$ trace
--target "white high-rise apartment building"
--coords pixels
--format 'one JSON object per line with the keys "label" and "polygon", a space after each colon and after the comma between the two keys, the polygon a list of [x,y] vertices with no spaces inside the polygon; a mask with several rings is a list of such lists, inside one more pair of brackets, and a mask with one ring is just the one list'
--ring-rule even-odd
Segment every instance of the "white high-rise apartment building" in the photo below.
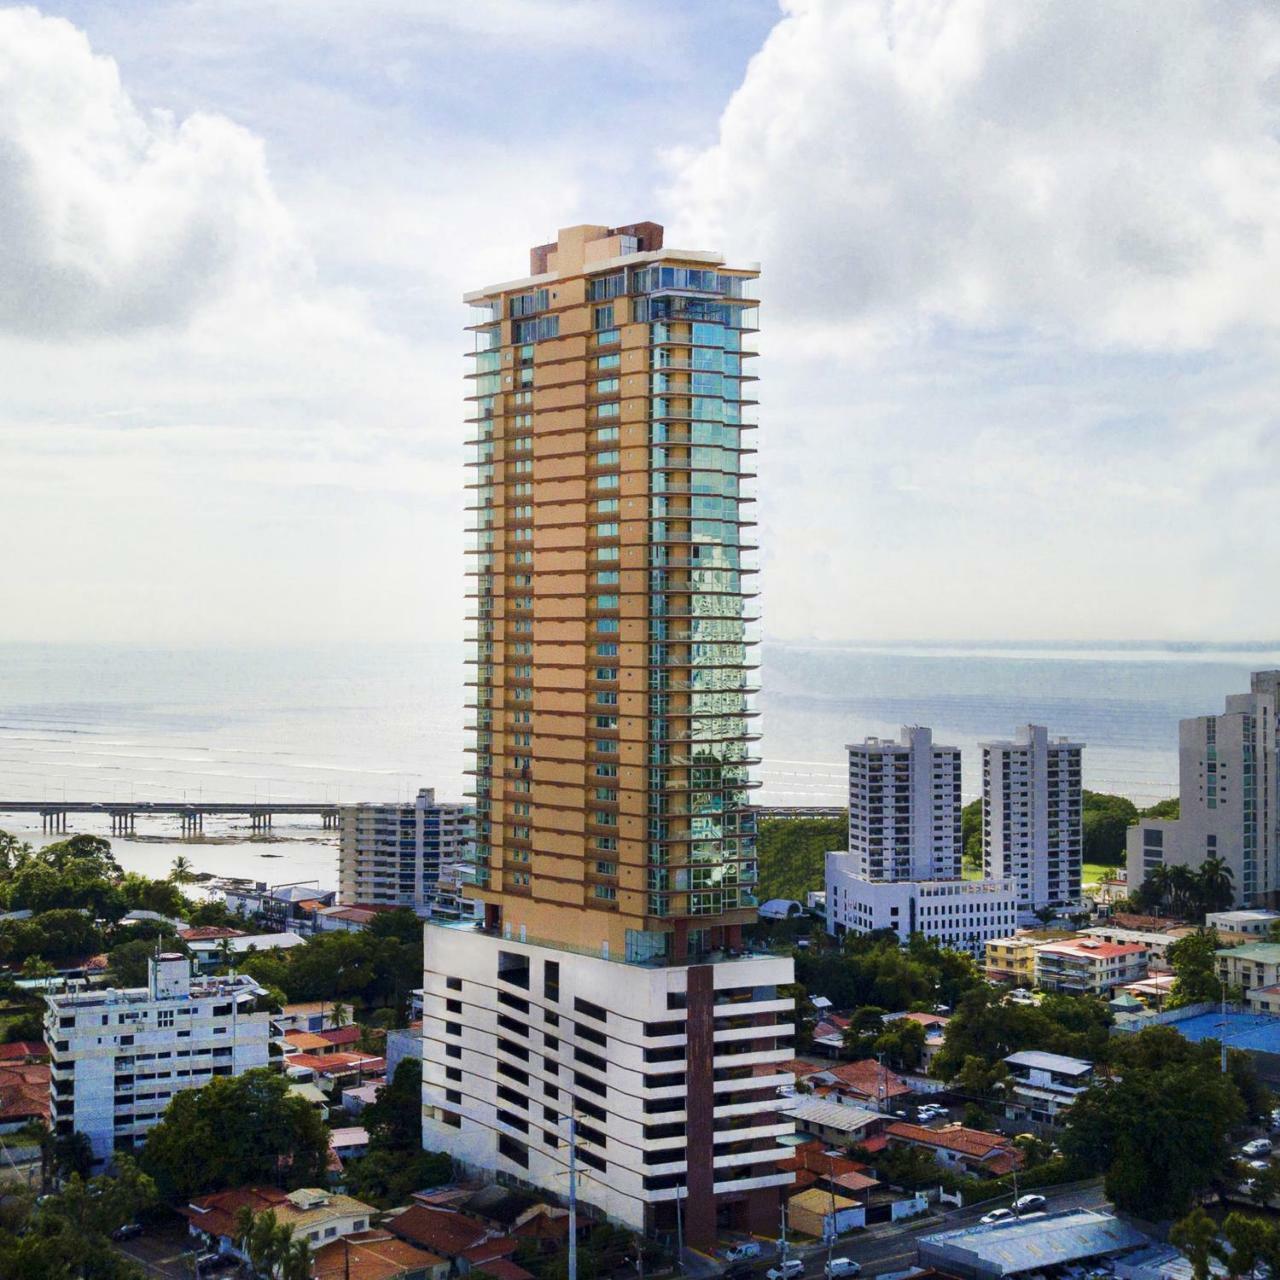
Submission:
{"label": "white high-rise apartment building", "polygon": [[340,816],[339,887],[343,905],[382,905],[413,909],[419,916],[456,919],[460,911],[460,866],[473,833],[474,809],[460,803],[436,802],[434,788],[422,788],[412,804],[365,803],[343,807]]}
{"label": "white high-rise apartment building", "polygon": [[256,1011],[261,988],[247,975],[192,980],[188,956],[164,953],[149,960],[146,988],[93,990],[46,996],[45,1039],[51,1053],[51,1096],[54,1131],[59,1137],[82,1131],[90,1140],[96,1165],[110,1160],[114,1152],[133,1150],[159,1120],[174,1094],[207,1084],[216,1076],[231,1076],[268,1065],[269,1013]]}
{"label": "white high-rise apartment building", "polygon": [[1063,738],[1051,742],[1045,726],[1028,725],[1020,729],[1015,740],[982,743],[983,759],[983,846],[985,875],[1015,883],[1019,910],[1024,918],[1041,908],[1074,905],[1080,901],[1082,865],[1082,794],[1081,765],[1083,745]]}
{"label": "white high-rise apartment building", "polygon": [[980,955],[986,941],[1000,936],[1015,924],[1016,906],[1012,885],[1003,880],[962,881],[961,754],[957,748],[933,745],[931,728],[904,725],[898,740],[872,738],[849,746],[849,849],[827,854],[825,879],[828,929],[833,934],[893,929],[904,942],[914,932]]}
{"label": "white high-rise apartment building", "polygon": [[870,880],[889,881],[960,878],[961,872],[961,754],[958,748],[934,745],[930,727],[903,726],[898,741],[873,737],[847,747],[849,762],[849,853],[854,873]]}
{"label": "white high-rise apartment building", "polygon": [[1175,820],[1145,820],[1128,831],[1127,866],[1129,884],[1136,889],[1157,865],[1186,865],[1197,869],[1209,857],[1221,858],[1231,870],[1236,906],[1271,906],[1280,892],[1280,730],[1276,712],[1280,697],[1280,671],[1253,672],[1250,694],[1228,695],[1223,714],[1182,719],[1179,729],[1180,817]]}

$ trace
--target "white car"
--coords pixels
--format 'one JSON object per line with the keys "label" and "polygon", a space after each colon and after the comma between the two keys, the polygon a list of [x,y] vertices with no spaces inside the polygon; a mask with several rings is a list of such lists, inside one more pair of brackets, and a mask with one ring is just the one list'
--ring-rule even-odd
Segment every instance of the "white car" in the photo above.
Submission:
{"label": "white car", "polygon": [[1271,1154],[1274,1145],[1268,1138],[1258,1138],[1244,1144],[1242,1148],[1243,1154],[1250,1157],[1257,1157]]}
{"label": "white car", "polygon": [[804,1268],[804,1260],[797,1258],[789,1258],[769,1269],[766,1273],[766,1280],[791,1280],[803,1274]]}
{"label": "white car", "polygon": [[1270,1168],[1270,1162],[1263,1159],[1255,1159],[1247,1162],[1247,1167],[1256,1171],[1262,1171]]}
{"label": "white car", "polygon": [[1011,1208],[998,1208],[990,1211],[981,1218],[980,1222],[987,1225],[1014,1220],[1016,1216]]}
{"label": "white car", "polygon": [[854,1277],[859,1275],[861,1271],[861,1265],[854,1260],[844,1257],[832,1258],[824,1267],[824,1275],[827,1280],[840,1280],[844,1277]]}

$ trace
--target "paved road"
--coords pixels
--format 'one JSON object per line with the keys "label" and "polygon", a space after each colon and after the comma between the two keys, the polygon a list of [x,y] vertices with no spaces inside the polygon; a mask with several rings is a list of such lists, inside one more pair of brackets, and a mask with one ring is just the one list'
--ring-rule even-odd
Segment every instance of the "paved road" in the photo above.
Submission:
{"label": "paved road", "polygon": [[[991,1209],[1011,1202],[1012,1196],[971,1207],[961,1208],[946,1207],[945,1212],[934,1212],[923,1218],[896,1226],[879,1226],[845,1237],[835,1243],[832,1256],[848,1257],[861,1264],[864,1277],[905,1270],[916,1264],[916,1241],[921,1236],[972,1225]],[[1077,1208],[1104,1208],[1108,1205],[1100,1179],[1089,1183],[1041,1190],[1047,1200],[1046,1213]],[[810,1244],[799,1248],[793,1247],[788,1252],[805,1260],[805,1276],[820,1277],[827,1254],[827,1245]],[[773,1264],[773,1258],[765,1258],[754,1273],[761,1277]]]}

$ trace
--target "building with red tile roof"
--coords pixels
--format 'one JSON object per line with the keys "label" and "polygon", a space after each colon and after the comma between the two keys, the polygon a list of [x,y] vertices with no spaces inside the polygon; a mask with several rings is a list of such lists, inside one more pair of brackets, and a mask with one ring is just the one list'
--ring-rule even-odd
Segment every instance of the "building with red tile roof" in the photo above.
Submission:
{"label": "building with red tile roof", "polygon": [[907,1145],[929,1149],[939,1165],[963,1172],[988,1176],[1000,1176],[1022,1166],[1023,1157],[1009,1138],[1002,1134],[952,1125],[937,1130],[906,1122],[892,1122],[885,1128],[885,1136],[890,1146]]}
{"label": "building with red tile roof", "polygon": [[490,1237],[490,1231],[484,1225],[469,1217],[456,1211],[417,1204],[387,1219],[385,1227],[398,1237],[452,1261],[458,1259],[469,1249]]}
{"label": "building with red tile roof", "polygon": [[15,1129],[32,1120],[49,1121],[51,1112],[50,1093],[51,1069],[48,1062],[10,1061],[0,1065],[0,1129]]}
{"label": "building with red tile roof", "polygon": [[449,1261],[398,1238],[381,1229],[347,1235],[343,1240],[330,1242],[313,1251],[311,1277],[315,1280],[397,1280],[401,1277],[421,1276],[428,1280],[446,1280],[452,1268]]}
{"label": "building with red tile roof", "polygon": [[287,1193],[275,1187],[248,1187],[232,1189],[197,1198],[177,1211],[188,1220],[190,1231],[221,1242],[224,1250],[240,1255],[235,1245],[237,1212],[246,1206],[256,1214],[271,1210],[281,1224],[292,1228],[295,1238],[306,1239],[313,1244],[367,1231],[376,1209],[351,1197],[317,1188],[306,1188]]}
{"label": "building with red tile roof", "polygon": [[341,1027],[316,1033],[322,1039],[334,1047],[355,1044],[361,1037],[364,1028],[353,1025],[346,1025]]}
{"label": "building with red tile roof", "polygon": [[47,1061],[50,1056],[48,1048],[43,1041],[15,1041],[0,1045],[0,1062],[9,1063],[27,1061]]}
{"label": "building with red tile roof", "polygon": [[894,1100],[912,1093],[912,1088],[893,1072],[874,1059],[865,1059],[825,1069],[808,1077],[807,1081],[818,1095],[838,1101],[846,1101],[875,1110],[886,1110]]}

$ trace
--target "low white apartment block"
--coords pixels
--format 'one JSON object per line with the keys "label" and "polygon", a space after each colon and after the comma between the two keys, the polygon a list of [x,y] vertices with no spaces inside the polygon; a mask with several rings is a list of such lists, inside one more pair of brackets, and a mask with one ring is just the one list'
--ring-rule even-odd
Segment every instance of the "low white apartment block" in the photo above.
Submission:
{"label": "low white apartment block", "polygon": [[1060,738],[1052,742],[1044,726],[1026,725],[1014,740],[981,743],[983,754],[983,846],[985,875],[1016,883],[1020,910],[1025,919],[1041,908],[1071,906],[1081,902],[1083,792],[1081,773],[1083,745]]}
{"label": "low white apartment block", "polygon": [[982,957],[986,942],[1007,935],[1016,926],[1018,913],[1017,892],[1012,882],[996,880],[965,881],[961,879],[884,882],[865,879],[854,872],[852,855],[844,852],[828,852],[825,865],[827,931],[836,936],[845,932],[864,933],[891,928],[904,943],[916,931],[945,945]]}
{"label": "low white apartment block", "polygon": [[419,916],[455,919],[460,916],[460,864],[473,833],[473,808],[460,803],[436,802],[434,788],[422,788],[413,803],[397,804],[366,803],[342,807],[340,814],[339,884],[341,901],[346,904],[386,905],[413,909]]}
{"label": "low white apartment block", "polygon": [[961,753],[957,748],[933,745],[931,728],[920,726],[904,726],[897,741],[872,737],[847,747],[849,767],[849,850],[855,873],[871,880],[919,880],[960,878],[962,845]]}
{"label": "low white apartment block", "polygon": [[1021,1051],[1004,1058],[1010,1074],[1010,1091],[1006,1101],[1006,1119],[1027,1120],[1042,1124],[1054,1124],[1093,1083],[1093,1064],[1087,1060],[1039,1051]]}
{"label": "low white apartment block", "polygon": [[131,1151],[157,1123],[174,1094],[206,1084],[216,1076],[230,1076],[268,1065],[269,1013],[256,1011],[259,985],[247,975],[192,980],[190,959],[180,954],[163,954],[149,961],[146,988],[93,990],[46,997],[45,1038],[51,1053],[51,1098],[55,1134],[63,1136],[82,1131],[91,1141],[95,1163],[111,1160],[114,1151]]}
{"label": "low white apartment block", "polygon": [[562,1198],[568,1193],[569,1117],[575,1118],[579,1195],[614,1221],[637,1231],[676,1229],[678,1208],[689,1216],[710,1209],[724,1221],[761,1233],[775,1228],[779,1191],[792,1177],[776,1168],[791,1150],[780,1142],[794,1132],[782,1093],[794,1083],[784,1064],[794,1056],[793,1002],[778,990],[794,980],[790,958],[745,956],[701,965],[636,965],[497,937],[470,926],[430,923],[426,926],[423,1028],[423,1143],[427,1149],[447,1151],[470,1172],[503,1176]]}

